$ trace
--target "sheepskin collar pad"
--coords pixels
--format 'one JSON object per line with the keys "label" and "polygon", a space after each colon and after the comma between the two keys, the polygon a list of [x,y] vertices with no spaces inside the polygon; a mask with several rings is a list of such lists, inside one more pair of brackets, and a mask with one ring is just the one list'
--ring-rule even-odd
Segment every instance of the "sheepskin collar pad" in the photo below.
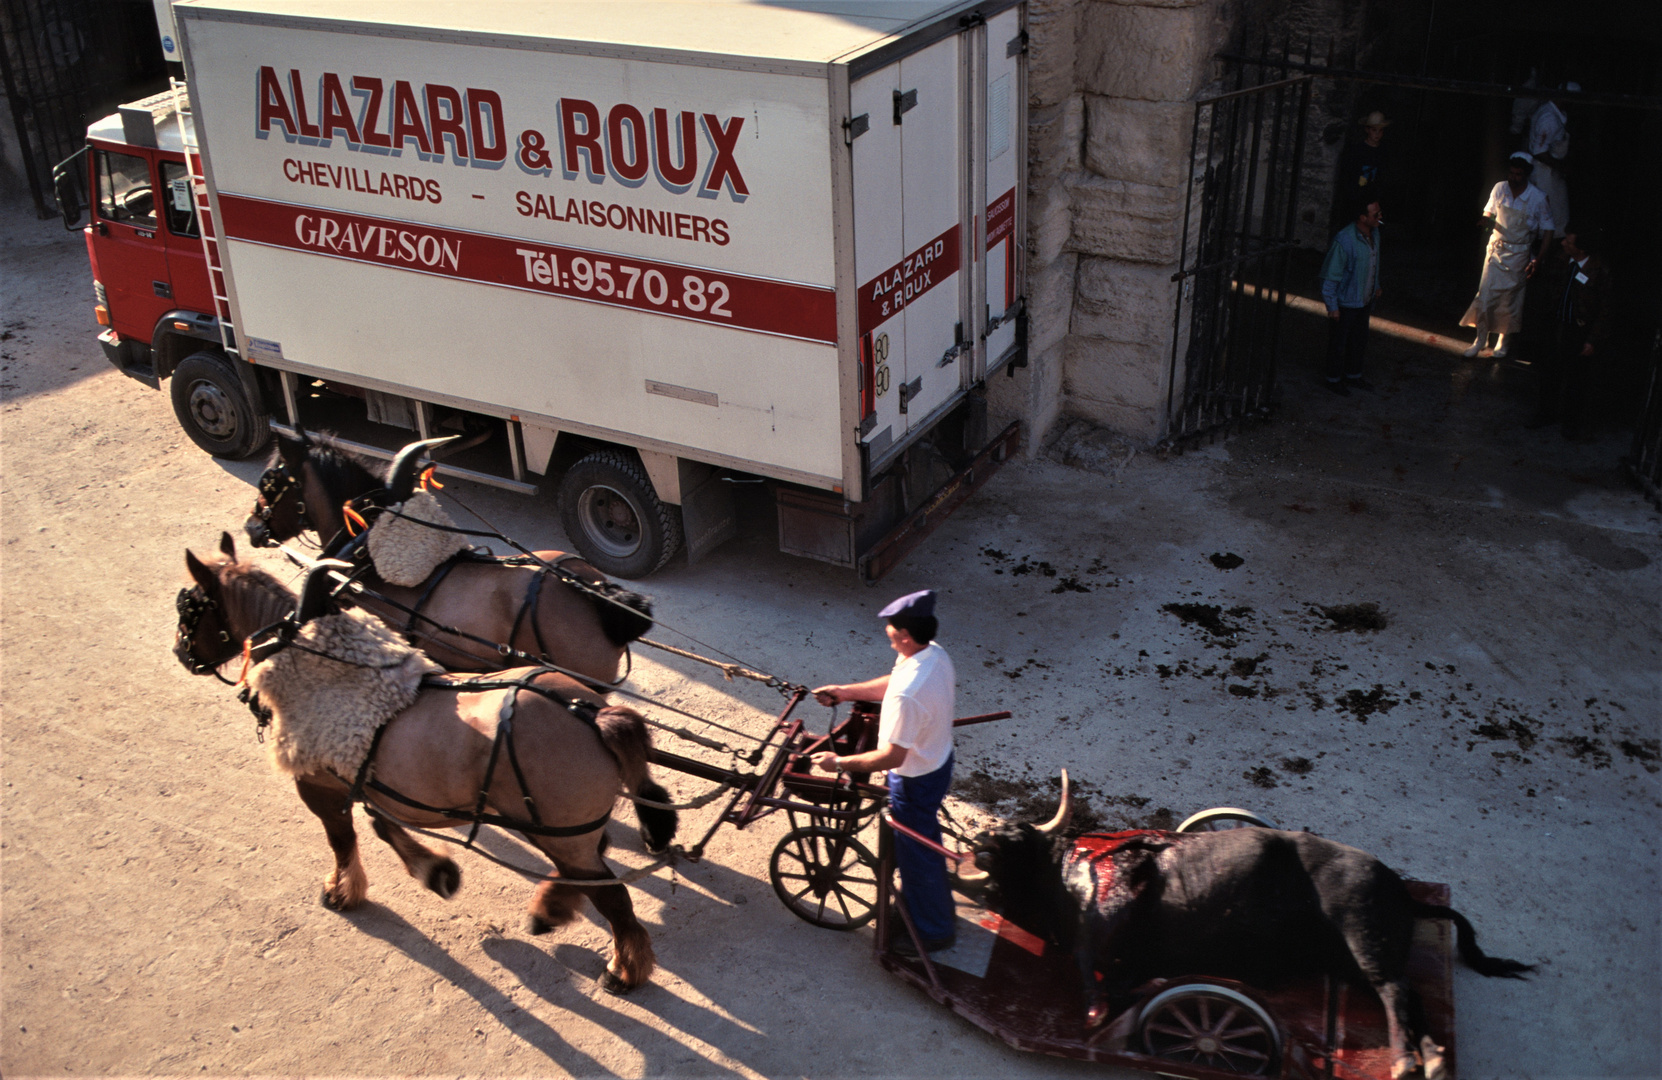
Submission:
{"label": "sheepskin collar pad", "polygon": [[327,770],[345,778],[355,776],[369,754],[377,729],[416,701],[424,677],[443,670],[375,617],[357,609],[309,620],[294,633],[295,648],[284,649],[253,668],[247,682],[272,713],[273,738],[269,742],[273,763],[279,771],[298,776]]}
{"label": "sheepskin collar pad", "polygon": [[405,503],[394,506],[377,516],[367,535],[368,550],[377,574],[390,585],[414,587],[426,581],[441,564],[469,546],[464,534],[457,531],[450,517],[430,492],[417,490]]}

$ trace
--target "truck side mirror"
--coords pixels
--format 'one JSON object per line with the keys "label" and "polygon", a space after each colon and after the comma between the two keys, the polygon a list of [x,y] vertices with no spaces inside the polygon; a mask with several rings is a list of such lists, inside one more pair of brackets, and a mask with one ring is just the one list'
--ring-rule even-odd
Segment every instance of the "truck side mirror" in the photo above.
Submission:
{"label": "truck side mirror", "polygon": [[74,230],[79,223],[83,209],[81,202],[77,173],[87,148],[83,148],[68,158],[54,166],[52,175],[53,181],[53,193],[63,218],[66,230]]}

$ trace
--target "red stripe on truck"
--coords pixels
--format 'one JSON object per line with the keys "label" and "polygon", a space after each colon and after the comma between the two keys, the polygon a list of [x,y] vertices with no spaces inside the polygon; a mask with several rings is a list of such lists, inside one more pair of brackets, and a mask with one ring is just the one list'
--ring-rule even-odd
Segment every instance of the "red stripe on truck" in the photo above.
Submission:
{"label": "red stripe on truck", "polygon": [[960,227],[954,225],[872,280],[861,285],[858,300],[858,326],[863,335],[894,316],[908,303],[949,279],[960,269]]}
{"label": "red stripe on truck", "polygon": [[836,340],[835,292],[828,289],[600,252],[221,193],[219,201],[227,238],[370,264],[529,291],[780,336],[834,344]]}

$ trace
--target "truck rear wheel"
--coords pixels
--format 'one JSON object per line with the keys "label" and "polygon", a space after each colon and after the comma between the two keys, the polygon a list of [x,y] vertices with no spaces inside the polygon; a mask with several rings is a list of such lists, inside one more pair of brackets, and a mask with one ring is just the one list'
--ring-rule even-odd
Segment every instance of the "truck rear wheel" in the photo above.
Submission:
{"label": "truck rear wheel", "polygon": [[615,450],[600,450],[583,457],[568,470],[560,488],[561,521],[570,540],[587,561],[608,575],[632,579],[646,576],[664,565],[682,544],[682,528],[677,510],[660,502],[651,483],[633,455]]}
{"label": "truck rear wheel", "polygon": [[251,399],[231,362],[217,354],[204,351],[191,354],[178,364],[171,377],[171,398],[177,419],[191,440],[211,455],[235,459],[249,457],[265,446],[270,437],[269,418]]}

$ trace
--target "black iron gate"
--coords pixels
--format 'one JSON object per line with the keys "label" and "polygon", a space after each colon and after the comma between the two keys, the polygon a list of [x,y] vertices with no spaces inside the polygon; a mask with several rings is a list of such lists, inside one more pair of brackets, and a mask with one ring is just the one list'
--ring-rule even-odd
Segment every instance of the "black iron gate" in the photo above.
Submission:
{"label": "black iron gate", "polygon": [[1635,480],[1650,501],[1662,511],[1662,329],[1654,334],[1646,381],[1646,399],[1627,464]]}
{"label": "black iron gate", "polygon": [[1306,74],[1243,89],[1239,73],[1235,91],[1196,102],[1180,264],[1168,386],[1166,446],[1175,447],[1227,431],[1233,425],[1266,415],[1275,403],[1277,354],[1290,252],[1293,248],[1299,177],[1312,77]]}
{"label": "black iron gate", "polygon": [[147,0],[0,0],[0,72],[30,192],[37,212],[44,219],[57,211],[52,192],[52,166],[84,145],[87,125],[125,101],[165,87],[166,71],[152,4]]}

